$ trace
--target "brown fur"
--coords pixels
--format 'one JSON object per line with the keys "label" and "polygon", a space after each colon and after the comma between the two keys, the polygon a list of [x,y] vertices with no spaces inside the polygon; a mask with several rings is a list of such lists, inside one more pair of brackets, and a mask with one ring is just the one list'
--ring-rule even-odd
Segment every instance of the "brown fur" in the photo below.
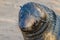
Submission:
{"label": "brown fur", "polygon": [[51,33],[53,32],[48,32],[44,33],[44,40],[56,40],[56,36],[53,34]]}

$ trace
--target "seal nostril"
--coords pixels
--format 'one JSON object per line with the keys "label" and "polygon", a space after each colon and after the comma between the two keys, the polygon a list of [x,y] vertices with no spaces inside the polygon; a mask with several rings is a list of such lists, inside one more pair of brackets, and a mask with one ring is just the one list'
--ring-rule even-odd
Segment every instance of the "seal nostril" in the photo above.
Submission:
{"label": "seal nostril", "polygon": [[20,27],[22,30],[26,28],[21,26]]}
{"label": "seal nostril", "polygon": [[22,31],[26,31],[26,28],[24,27],[20,27]]}

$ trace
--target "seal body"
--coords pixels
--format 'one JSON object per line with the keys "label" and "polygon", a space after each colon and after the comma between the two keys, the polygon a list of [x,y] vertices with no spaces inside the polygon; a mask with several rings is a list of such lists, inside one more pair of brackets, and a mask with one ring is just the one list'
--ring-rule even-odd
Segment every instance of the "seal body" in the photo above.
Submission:
{"label": "seal body", "polygon": [[[60,33],[59,31],[60,25],[59,27],[60,21],[59,23],[60,19],[57,15],[56,15],[54,11],[43,5],[37,3],[31,2],[28,3],[23,5],[20,10],[19,13],[19,26],[23,34],[24,40],[59,40],[60,35],[59,37]],[[56,30],[56,28],[57,28],[57,29]]]}

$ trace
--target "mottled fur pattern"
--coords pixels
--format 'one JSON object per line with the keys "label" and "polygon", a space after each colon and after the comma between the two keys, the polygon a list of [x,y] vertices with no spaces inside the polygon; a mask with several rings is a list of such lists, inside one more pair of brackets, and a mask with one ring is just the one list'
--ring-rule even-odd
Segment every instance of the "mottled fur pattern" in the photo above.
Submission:
{"label": "mottled fur pattern", "polygon": [[45,33],[44,35],[44,37],[45,35],[44,40],[56,40],[56,35],[52,34],[52,32],[47,32],[49,33]]}
{"label": "mottled fur pattern", "polygon": [[[55,26],[56,26],[56,19],[57,18],[55,12],[54,11],[43,5],[37,3],[34,3],[34,2],[30,2],[24,5],[23,7],[22,6],[20,12],[19,12],[19,26],[21,30],[22,30],[23,36],[24,37],[24,40],[55,40],[58,39],[56,38],[57,35],[56,34],[54,30],[55,30]],[[40,19],[39,19],[39,16],[41,16],[41,14],[39,14],[42,11],[42,13],[46,13],[46,15],[47,17],[46,18],[47,18],[48,23],[46,23],[45,25],[42,25],[41,29],[40,26],[38,25],[39,27],[36,27],[35,30],[33,30],[32,32],[30,32],[33,28],[29,27],[30,26],[33,25],[33,24],[35,20],[38,20],[39,21]],[[28,28],[27,29],[24,28],[26,26],[27,27],[28,26]],[[42,14],[42,16],[46,17],[44,16],[45,14]],[[39,9],[41,10],[40,12]],[[30,15],[32,15],[32,17]],[[27,32],[25,32],[27,30]],[[36,31],[37,29],[38,31]],[[36,31],[35,33],[34,31]],[[38,8],[40,8],[38,9]],[[29,13],[31,13],[29,14]],[[31,24],[29,25],[29,24]],[[28,30],[30,30],[28,31]],[[38,11],[37,10],[38,10]],[[39,22],[38,22],[39,23]],[[27,25],[27,26],[26,26]],[[40,28],[40,29],[39,28]],[[22,30],[23,29],[23,30]],[[38,29],[39,29],[39,30]]]}

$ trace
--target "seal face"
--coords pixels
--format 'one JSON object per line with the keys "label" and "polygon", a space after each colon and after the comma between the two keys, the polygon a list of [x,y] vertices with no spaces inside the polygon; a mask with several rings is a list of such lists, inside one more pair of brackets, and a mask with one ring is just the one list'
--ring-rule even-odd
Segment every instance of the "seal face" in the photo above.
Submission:
{"label": "seal face", "polygon": [[[53,28],[55,25],[56,20],[55,22],[56,18],[56,16],[54,12],[52,12],[54,11],[45,6],[37,3],[31,2],[28,3],[23,5],[20,10],[19,15],[19,26],[23,33],[25,40],[43,40],[44,38],[45,37],[41,38],[43,34],[44,37],[44,31],[48,32],[49,31],[52,29],[53,29]],[[48,31],[46,31],[47,29]],[[53,25],[52,26],[52,24],[53,24]],[[50,28],[50,27],[51,27],[52,28]],[[41,34],[42,34],[42,35],[41,36]]]}
{"label": "seal face", "polygon": [[34,31],[38,29],[36,28],[39,28],[43,23],[44,22],[46,21],[46,17],[47,17],[46,13],[45,13],[42,11],[41,10],[39,7],[41,6],[36,6],[39,4],[35,5],[37,4],[30,2],[32,3],[28,3],[26,4],[22,7],[21,8],[19,16],[19,22],[20,28],[24,31]]}

